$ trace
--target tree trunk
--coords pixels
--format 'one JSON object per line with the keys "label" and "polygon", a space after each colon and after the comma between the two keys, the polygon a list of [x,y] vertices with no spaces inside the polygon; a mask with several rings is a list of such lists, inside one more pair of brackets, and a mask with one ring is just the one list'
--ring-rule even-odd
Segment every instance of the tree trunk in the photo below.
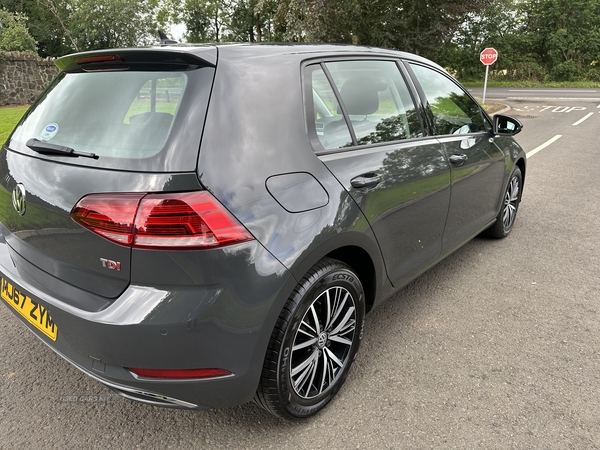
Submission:
{"label": "tree trunk", "polygon": [[260,17],[258,14],[256,17],[256,38],[257,42],[262,42],[262,30],[261,26]]}

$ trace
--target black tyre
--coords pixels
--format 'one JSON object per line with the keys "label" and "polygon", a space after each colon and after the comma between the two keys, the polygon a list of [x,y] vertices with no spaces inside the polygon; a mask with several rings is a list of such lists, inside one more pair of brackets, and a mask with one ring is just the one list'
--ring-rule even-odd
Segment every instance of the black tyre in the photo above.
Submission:
{"label": "black tyre", "polygon": [[358,350],[363,332],[365,309],[364,293],[360,280],[348,265],[333,259],[325,258],[315,265],[299,283],[281,313],[271,337],[255,401],[261,406],[275,415],[287,419],[305,418],[314,415],[327,405],[343,384]]}
{"label": "black tyre", "polygon": [[508,183],[508,185],[503,198],[502,206],[494,224],[487,230],[488,235],[495,238],[503,238],[507,236],[512,229],[515,222],[521,198],[523,182],[522,181],[522,175],[520,170],[517,166],[512,173]]}

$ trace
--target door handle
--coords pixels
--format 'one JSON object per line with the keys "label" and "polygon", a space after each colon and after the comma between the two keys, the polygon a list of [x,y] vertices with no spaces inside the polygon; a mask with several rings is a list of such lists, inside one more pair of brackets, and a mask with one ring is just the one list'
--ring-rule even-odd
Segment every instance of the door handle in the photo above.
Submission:
{"label": "door handle", "polygon": [[377,173],[368,173],[356,177],[351,180],[351,185],[355,188],[374,187],[379,184],[382,178],[381,174]]}
{"label": "door handle", "polygon": [[454,154],[449,157],[449,162],[453,164],[462,165],[467,159],[467,155],[463,154]]}

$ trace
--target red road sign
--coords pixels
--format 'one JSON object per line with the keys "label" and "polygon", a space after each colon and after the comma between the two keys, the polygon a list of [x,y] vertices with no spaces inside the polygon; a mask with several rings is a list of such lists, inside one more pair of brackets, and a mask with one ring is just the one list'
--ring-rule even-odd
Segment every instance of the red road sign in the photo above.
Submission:
{"label": "red road sign", "polygon": [[493,48],[485,48],[480,54],[480,60],[483,64],[487,66],[491,65],[497,60],[498,56],[498,52]]}

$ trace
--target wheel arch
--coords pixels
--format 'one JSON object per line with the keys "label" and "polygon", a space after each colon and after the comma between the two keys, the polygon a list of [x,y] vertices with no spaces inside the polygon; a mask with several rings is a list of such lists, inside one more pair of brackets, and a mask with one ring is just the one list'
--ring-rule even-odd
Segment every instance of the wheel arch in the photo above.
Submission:
{"label": "wheel arch", "polygon": [[357,246],[346,246],[336,249],[325,256],[331,258],[341,261],[350,266],[360,279],[365,295],[366,314],[371,310],[375,302],[375,297],[377,290],[376,275],[375,266],[368,252]]}
{"label": "wheel arch", "polygon": [[[517,160],[515,164],[520,169],[522,178],[522,187],[524,187],[526,175],[526,164],[524,159],[522,158],[521,158]],[[522,195],[522,190],[521,193]]]}
{"label": "wheel arch", "polygon": [[387,291],[386,287],[391,289],[380,250],[375,238],[369,233],[356,232],[341,233],[333,236],[325,242],[320,243],[314,250],[298,259],[290,269],[296,279],[300,280],[311,268],[323,258],[328,257],[339,260],[347,264],[355,271],[363,285],[365,293],[365,301],[367,312],[376,304],[378,299]]}

